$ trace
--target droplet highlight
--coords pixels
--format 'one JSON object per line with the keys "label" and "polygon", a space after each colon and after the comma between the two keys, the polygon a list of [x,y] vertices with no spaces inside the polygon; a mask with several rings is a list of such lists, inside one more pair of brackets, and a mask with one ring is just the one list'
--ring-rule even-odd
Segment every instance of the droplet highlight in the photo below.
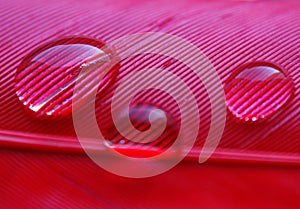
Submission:
{"label": "droplet highlight", "polygon": [[249,121],[254,122],[263,120],[267,118],[284,106],[293,95],[294,86],[290,77],[280,68],[272,63],[260,62],[254,62],[240,67],[228,80],[225,86],[226,100],[228,108],[232,114],[239,119],[247,122]]}
{"label": "droplet highlight", "polygon": [[[86,97],[88,97],[91,89],[98,88],[99,93],[104,91],[117,75],[117,67],[113,67],[104,75],[102,75],[110,65],[113,54],[109,49],[105,48],[103,43],[92,39],[79,37],[71,37],[50,42],[39,47],[27,56],[21,63],[16,73],[15,80],[15,87],[16,93],[20,101],[28,108],[38,115],[66,115],[70,113],[72,109],[72,101],[76,81],[77,85],[82,85],[81,91],[76,93],[81,93],[81,98],[78,103],[84,102]],[[80,73],[88,74],[88,76],[78,84],[78,80]],[[101,83],[95,83],[94,78],[100,75],[104,76]]]}

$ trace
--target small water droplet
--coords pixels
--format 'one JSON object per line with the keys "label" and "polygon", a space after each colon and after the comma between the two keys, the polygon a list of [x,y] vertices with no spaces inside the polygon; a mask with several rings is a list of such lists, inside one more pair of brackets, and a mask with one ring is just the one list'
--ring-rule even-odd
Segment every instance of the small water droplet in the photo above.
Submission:
{"label": "small water droplet", "polygon": [[[129,112],[129,116],[132,126],[127,123],[125,115],[125,111],[120,110],[117,119],[123,125],[122,129],[124,129],[126,134],[127,134],[128,138],[125,137],[116,129],[114,121],[106,121],[104,124],[100,123],[100,128],[104,135],[107,140],[105,142],[107,147],[116,149],[119,152],[128,156],[140,157],[144,157],[143,152],[133,153],[129,153],[121,149],[124,147],[131,149],[141,149],[145,151],[151,151],[155,150],[156,152],[153,156],[160,152],[162,152],[173,144],[177,137],[179,132],[179,127],[177,123],[172,116],[165,111],[161,108],[156,107],[148,105],[138,105],[130,107]],[[132,128],[143,132],[152,129],[152,132],[144,138],[143,137],[140,141],[135,138],[136,137],[133,132]],[[157,138],[156,131],[157,131],[154,124],[158,125],[166,123],[166,126],[163,132]],[[147,154],[148,158],[150,155],[148,152]],[[154,125],[154,128],[150,125]],[[165,122],[165,118],[167,119]]]}
{"label": "small water droplet", "polygon": [[262,62],[255,62],[243,66],[236,71],[228,80],[225,86],[225,90],[228,109],[230,110],[233,115],[242,120],[255,122],[267,118],[281,108],[292,97],[294,88],[292,80],[287,76],[281,68],[270,63]]}
{"label": "small water droplet", "polygon": [[93,82],[96,75],[103,74],[105,67],[109,66],[112,56],[112,52],[104,48],[104,44],[95,40],[81,37],[75,37],[57,40],[50,42],[39,47],[27,56],[20,65],[17,71],[15,79],[15,85],[16,93],[19,99],[26,107],[40,115],[65,115],[71,112],[74,87],[80,73],[88,73],[85,80],[80,81],[85,89],[82,88],[82,102],[92,88],[98,88],[100,93],[111,82],[116,75],[117,71],[116,67],[113,68],[105,75],[100,84]]}
{"label": "small water droplet", "polygon": [[[130,108],[129,115],[130,120],[132,124],[127,124],[125,115],[126,113],[122,111],[119,112],[117,119],[124,127],[120,127],[130,138],[124,138],[115,127],[115,121],[105,122],[105,124],[100,124],[100,127],[104,134],[106,138],[116,145],[131,143],[133,145],[149,146],[158,147],[164,148],[169,146],[177,136],[179,130],[177,125],[173,118],[168,113],[161,109],[156,107],[145,105],[139,105]],[[162,134],[157,138],[153,138],[156,134],[155,130],[145,138],[141,139],[140,143],[136,140],[135,136],[131,128],[135,128],[135,129],[143,132],[148,130],[151,128],[151,124],[161,125],[165,122],[165,118],[167,119],[166,123],[166,127]]]}

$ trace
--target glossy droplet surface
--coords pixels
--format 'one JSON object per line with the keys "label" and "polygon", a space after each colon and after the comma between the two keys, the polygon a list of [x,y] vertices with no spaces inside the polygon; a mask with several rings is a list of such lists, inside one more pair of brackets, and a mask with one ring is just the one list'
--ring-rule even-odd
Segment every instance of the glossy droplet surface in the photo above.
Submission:
{"label": "glossy droplet surface", "polygon": [[[119,112],[117,120],[124,121],[123,125],[126,132],[130,138],[126,138],[116,129],[114,121],[106,122],[100,125],[101,130],[107,140],[106,145],[116,149],[120,148],[122,151],[122,148],[137,148],[150,151],[155,150],[162,151],[172,145],[179,133],[179,128],[173,117],[162,109],[152,106],[144,105],[138,106],[130,107],[129,116],[131,122],[133,126],[129,125],[126,120],[124,116],[125,113],[121,111]],[[132,132],[132,127],[140,131],[146,131],[150,129],[152,124],[156,123],[159,124],[164,124],[166,121],[166,127],[162,134],[156,137],[156,130],[154,129],[151,134],[148,135],[139,142],[135,141],[135,136]]]}
{"label": "glossy droplet surface", "polygon": [[110,52],[102,50],[104,44],[95,40],[86,38],[76,37],[57,40],[41,46],[28,55],[22,62],[17,71],[15,79],[15,85],[16,93],[22,103],[31,110],[35,112],[39,115],[64,115],[70,113],[72,106],[72,99],[75,83],[78,79],[79,75],[82,71],[89,74],[85,78],[81,83],[84,88],[82,88],[82,102],[88,94],[90,88],[99,88],[100,93],[112,81],[116,73],[116,69],[112,69],[109,73],[105,74],[100,84],[93,82],[93,78],[97,75],[104,73],[104,68],[108,66],[111,60],[111,56]]}
{"label": "glossy droplet surface", "polygon": [[245,65],[238,69],[229,79],[225,86],[225,90],[228,109],[239,119],[246,121],[258,121],[267,118],[281,108],[292,97],[294,88],[292,80],[278,67],[269,63],[258,62]]}

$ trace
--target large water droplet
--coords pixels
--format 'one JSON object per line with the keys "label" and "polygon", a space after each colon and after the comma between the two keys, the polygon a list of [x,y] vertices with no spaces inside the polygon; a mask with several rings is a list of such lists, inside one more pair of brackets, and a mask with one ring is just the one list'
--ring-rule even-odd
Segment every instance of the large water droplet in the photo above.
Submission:
{"label": "large water droplet", "polygon": [[259,62],[255,62],[243,66],[236,71],[229,79],[225,86],[225,90],[227,103],[229,109],[236,117],[245,121],[258,121],[267,118],[281,108],[290,99],[293,94],[293,90],[294,88],[292,80],[278,67],[270,63]]}
{"label": "large water droplet", "polygon": [[116,67],[112,68],[103,78],[100,84],[93,82],[94,77],[104,73],[104,69],[109,66],[112,58],[111,51],[103,48],[105,44],[92,39],[76,37],[57,40],[46,44],[39,47],[31,53],[23,60],[16,73],[15,84],[16,93],[22,103],[27,107],[39,115],[64,115],[70,113],[72,106],[72,100],[75,83],[78,79],[79,74],[83,71],[83,73],[89,73],[85,80],[81,81],[82,89],[82,102],[88,96],[89,91],[93,88],[98,88],[101,93],[115,77],[117,69]]}

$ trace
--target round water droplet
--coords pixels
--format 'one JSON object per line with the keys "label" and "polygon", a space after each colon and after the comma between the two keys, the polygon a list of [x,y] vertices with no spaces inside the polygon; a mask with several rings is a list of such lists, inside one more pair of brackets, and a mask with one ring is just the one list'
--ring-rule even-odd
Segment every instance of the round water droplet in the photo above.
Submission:
{"label": "round water droplet", "polygon": [[[89,95],[89,91],[94,88],[98,88],[99,93],[103,91],[113,80],[116,76],[117,70],[115,66],[105,73],[110,66],[111,61],[113,58],[112,52],[108,49],[104,48],[104,44],[95,40],[81,37],[74,37],[57,40],[46,44],[39,47],[27,56],[22,62],[17,70],[15,80],[15,85],[16,93],[22,103],[31,110],[35,112],[39,115],[65,115],[71,112],[72,106],[72,100],[75,83],[82,86],[81,90],[75,93],[82,95],[82,99],[77,102],[83,101]],[[96,76],[104,76],[100,84],[93,82]],[[80,73],[89,74],[78,83]]]}
{"label": "round water droplet", "polygon": [[[118,115],[117,119],[122,123],[124,127],[119,127],[124,129],[126,133],[129,138],[125,138],[117,129],[113,120],[104,123],[100,123],[100,128],[111,147],[118,149],[123,147],[130,148],[139,148],[145,150],[153,150],[162,151],[171,146],[176,139],[179,133],[179,128],[177,124],[173,118],[168,113],[161,109],[153,106],[144,105],[140,105],[131,107],[129,111],[129,116],[132,126],[128,124],[125,115],[127,113],[121,111]],[[166,126],[162,134],[157,137],[156,134],[155,129],[148,135],[140,141],[137,141],[133,132],[132,127],[140,131],[146,131],[152,128],[151,124],[160,125],[166,123]],[[119,150],[121,153],[123,152]]]}
{"label": "round water droplet", "polygon": [[281,108],[292,97],[294,88],[292,80],[278,67],[270,63],[260,62],[255,62],[243,66],[236,71],[229,79],[225,86],[225,90],[228,109],[238,118],[245,121],[258,121],[267,118]]}

